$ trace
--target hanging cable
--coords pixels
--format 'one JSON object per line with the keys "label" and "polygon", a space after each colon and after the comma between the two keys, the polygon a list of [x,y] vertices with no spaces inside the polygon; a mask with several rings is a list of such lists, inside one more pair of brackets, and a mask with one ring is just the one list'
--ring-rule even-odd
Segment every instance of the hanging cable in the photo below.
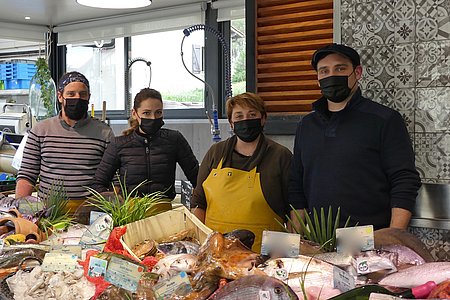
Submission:
{"label": "hanging cable", "polygon": [[213,137],[213,141],[217,142],[221,140],[220,135],[220,131],[218,123],[218,104],[215,99],[214,92],[211,86],[204,80],[200,78],[191,72],[187,67],[184,61],[183,50],[183,46],[185,38],[189,36],[192,32],[200,30],[208,31],[218,38],[223,50],[224,63],[225,67],[225,98],[227,99],[232,96],[231,77],[231,66],[229,49],[228,44],[222,34],[217,30],[211,27],[204,24],[198,24],[187,28],[183,30],[184,36],[182,40],[181,47],[181,57],[184,68],[194,77],[204,83],[207,88],[208,92],[211,96],[212,100],[212,109],[213,119],[211,119],[205,106],[205,110],[206,114],[211,124],[211,130]]}
{"label": "hanging cable", "polygon": [[127,114],[129,115],[131,112],[131,108],[133,105],[132,100],[130,96],[131,94],[129,90],[128,90],[130,86],[129,75],[130,70],[133,64],[138,61],[143,62],[149,67],[149,81],[148,85],[149,89],[151,85],[152,73],[151,62],[142,57],[138,57],[133,59],[128,63],[127,68],[125,74],[125,85],[127,89],[126,93],[127,95]]}

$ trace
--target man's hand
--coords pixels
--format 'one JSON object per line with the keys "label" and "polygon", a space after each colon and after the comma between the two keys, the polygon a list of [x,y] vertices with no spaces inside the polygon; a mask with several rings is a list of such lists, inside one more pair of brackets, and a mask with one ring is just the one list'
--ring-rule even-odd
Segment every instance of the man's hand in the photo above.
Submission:
{"label": "man's hand", "polygon": [[410,211],[407,210],[402,208],[392,208],[391,217],[390,228],[406,229],[407,228],[412,215]]}
{"label": "man's hand", "polygon": [[203,223],[205,223],[206,213],[207,212],[203,209],[201,209],[197,207],[191,209],[191,213],[192,213]]}
{"label": "man's hand", "polygon": [[300,221],[298,220],[297,213],[298,213],[304,222],[305,218],[304,215],[304,211],[303,209],[299,209],[297,210],[292,210],[290,213],[290,219],[292,220],[293,224],[289,223],[287,225],[288,231],[292,233],[301,233]]}

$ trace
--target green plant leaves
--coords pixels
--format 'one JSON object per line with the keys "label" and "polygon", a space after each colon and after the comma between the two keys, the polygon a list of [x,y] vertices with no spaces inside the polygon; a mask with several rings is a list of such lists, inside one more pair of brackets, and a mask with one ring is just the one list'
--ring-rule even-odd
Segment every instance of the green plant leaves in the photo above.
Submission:
{"label": "green plant leaves", "polygon": [[[314,207],[311,212],[312,218],[305,209],[303,209],[304,219],[298,212],[298,211],[291,206],[291,208],[294,213],[296,220],[300,224],[300,228],[295,228],[293,220],[286,216],[289,224],[293,227],[296,232],[302,234],[305,239],[318,243],[327,252],[336,250],[336,229],[339,228],[340,220],[340,206],[337,210],[336,216],[333,223],[332,209],[330,205],[326,216],[324,208],[320,208],[320,213]],[[348,217],[345,223],[344,227],[347,227],[350,222],[350,217]]]}
{"label": "green plant leaves", "polygon": [[125,179],[122,181],[118,175],[118,179],[121,193],[120,195],[112,183],[114,193],[114,197],[106,199],[104,195],[89,187],[85,188],[92,194],[88,199],[90,205],[96,207],[102,211],[109,214],[112,217],[114,226],[122,226],[145,218],[150,216],[148,212],[157,204],[164,203],[171,203],[167,201],[164,193],[159,191],[139,197],[137,195],[139,187],[149,182],[145,180],[139,184],[129,192],[125,183]]}

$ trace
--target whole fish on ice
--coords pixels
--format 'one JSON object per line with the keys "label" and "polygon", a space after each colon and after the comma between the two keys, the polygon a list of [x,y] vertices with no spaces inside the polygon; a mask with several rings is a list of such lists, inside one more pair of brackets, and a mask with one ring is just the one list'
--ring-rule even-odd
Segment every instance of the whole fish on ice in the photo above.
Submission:
{"label": "whole fish on ice", "polygon": [[261,275],[249,275],[237,279],[227,284],[216,293],[208,299],[213,300],[237,300],[235,299],[244,300],[265,299],[276,300],[294,300],[298,299],[295,293],[288,285],[277,279],[269,276]]}
{"label": "whole fish on ice", "polygon": [[417,286],[421,285],[429,281],[433,281],[438,284],[450,278],[450,262],[433,262],[411,267],[389,275],[382,279],[379,283],[381,285],[385,285],[397,287],[411,288]]}
{"label": "whole fish on ice", "polygon": [[[271,259],[267,261],[262,265],[258,267],[262,269],[267,275],[277,278],[290,286],[300,299],[303,299],[303,294],[301,286],[304,281],[305,290],[316,286],[323,291],[323,294],[331,294],[335,295],[341,292],[333,288],[333,265],[318,259],[311,257],[301,255],[295,258],[285,258]],[[327,299],[322,297],[319,299]]]}

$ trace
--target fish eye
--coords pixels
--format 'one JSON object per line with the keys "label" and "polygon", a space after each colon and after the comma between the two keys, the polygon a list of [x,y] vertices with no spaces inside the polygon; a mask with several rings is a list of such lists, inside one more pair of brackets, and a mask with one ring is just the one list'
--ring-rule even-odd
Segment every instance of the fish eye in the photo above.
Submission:
{"label": "fish eye", "polygon": [[282,289],[279,287],[275,287],[274,289],[274,293],[278,295],[282,293]]}

